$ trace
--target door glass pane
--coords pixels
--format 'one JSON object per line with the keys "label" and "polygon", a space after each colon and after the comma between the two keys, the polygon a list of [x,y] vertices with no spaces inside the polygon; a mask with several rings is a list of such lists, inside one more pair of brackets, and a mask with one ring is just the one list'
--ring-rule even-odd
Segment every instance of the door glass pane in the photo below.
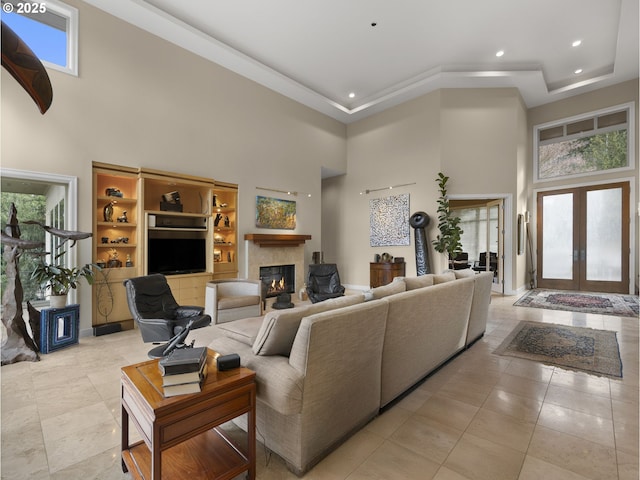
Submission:
{"label": "door glass pane", "polygon": [[621,239],[622,231],[622,189],[617,187],[612,189],[594,190],[587,192],[586,261],[586,279],[590,281],[621,281],[622,271]]}
{"label": "door glass pane", "polygon": [[543,246],[542,277],[548,279],[573,279],[573,193],[554,195],[547,195],[543,197]]}

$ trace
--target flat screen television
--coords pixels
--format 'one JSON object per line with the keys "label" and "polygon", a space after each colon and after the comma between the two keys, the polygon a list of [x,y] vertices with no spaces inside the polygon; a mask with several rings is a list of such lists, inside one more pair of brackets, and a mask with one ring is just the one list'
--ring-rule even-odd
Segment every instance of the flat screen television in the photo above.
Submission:
{"label": "flat screen television", "polygon": [[176,274],[197,273],[206,271],[206,240],[203,238],[149,238],[148,243],[148,252],[147,257],[149,274],[158,273],[169,275]]}

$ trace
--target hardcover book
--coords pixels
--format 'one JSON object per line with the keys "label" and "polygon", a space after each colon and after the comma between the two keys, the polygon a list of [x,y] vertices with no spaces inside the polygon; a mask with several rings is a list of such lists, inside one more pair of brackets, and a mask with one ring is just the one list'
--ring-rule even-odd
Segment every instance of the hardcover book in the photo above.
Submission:
{"label": "hardcover book", "polygon": [[167,375],[162,376],[162,383],[163,387],[182,384],[196,382],[200,382],[206,378],[207,372],[207,363],[205,362],[202,366],[200,372],[190,372],[181,374],[177,374]]}
{"label": "hardcover book", "polygon": [[203,364],[206,363],[207,351],[207,347],[196,347],[192,348],[185,348],[173,350],[169,355],[158,361],[159,368],[162,375],[169,375],[198,372],[201,370]]}
{"label": "hardcover book", "polygon": [[164,395],[166,397],[170,397],[178,395],[197,393],[201,392],[201,382],[193,382],[189,383],[167,386],[163,387]]}

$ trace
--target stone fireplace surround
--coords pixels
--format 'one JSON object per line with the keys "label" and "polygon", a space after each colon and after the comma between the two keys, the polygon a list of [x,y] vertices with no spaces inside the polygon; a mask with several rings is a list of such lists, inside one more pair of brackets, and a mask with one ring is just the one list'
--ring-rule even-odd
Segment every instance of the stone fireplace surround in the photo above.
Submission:
{"label": "stone fireplace surround", "polygon": [[260,276],[259,270],[261,266],[287,265],[291,264],[295,266],[295,281],[294,292],[298,292],[305,282],[305,250],[304,241],[311,239],[311,235],[261,234],[245,234],[246,274],[246,279],[259,280]]}

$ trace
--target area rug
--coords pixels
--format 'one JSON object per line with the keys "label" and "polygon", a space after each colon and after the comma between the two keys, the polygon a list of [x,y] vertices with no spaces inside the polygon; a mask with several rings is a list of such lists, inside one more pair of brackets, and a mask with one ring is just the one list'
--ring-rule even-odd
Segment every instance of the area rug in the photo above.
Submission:
{"label": "area rug", "polygon": [[581,327],[577,327],[526,321],[522,321],[494,352],[495,354],[511,356],[540,362],[546,364],[597,375],[615,378],[622,378],[622,364],[615,332]]}
{"label": "area rug", "polygon": [[537,308],[609,315],[632,317],[638,317],[640,308],[639,296],[631,295],[596,293],[589,293],[542,289],[532,289],[515,302],[514,306],[523,306]]}

